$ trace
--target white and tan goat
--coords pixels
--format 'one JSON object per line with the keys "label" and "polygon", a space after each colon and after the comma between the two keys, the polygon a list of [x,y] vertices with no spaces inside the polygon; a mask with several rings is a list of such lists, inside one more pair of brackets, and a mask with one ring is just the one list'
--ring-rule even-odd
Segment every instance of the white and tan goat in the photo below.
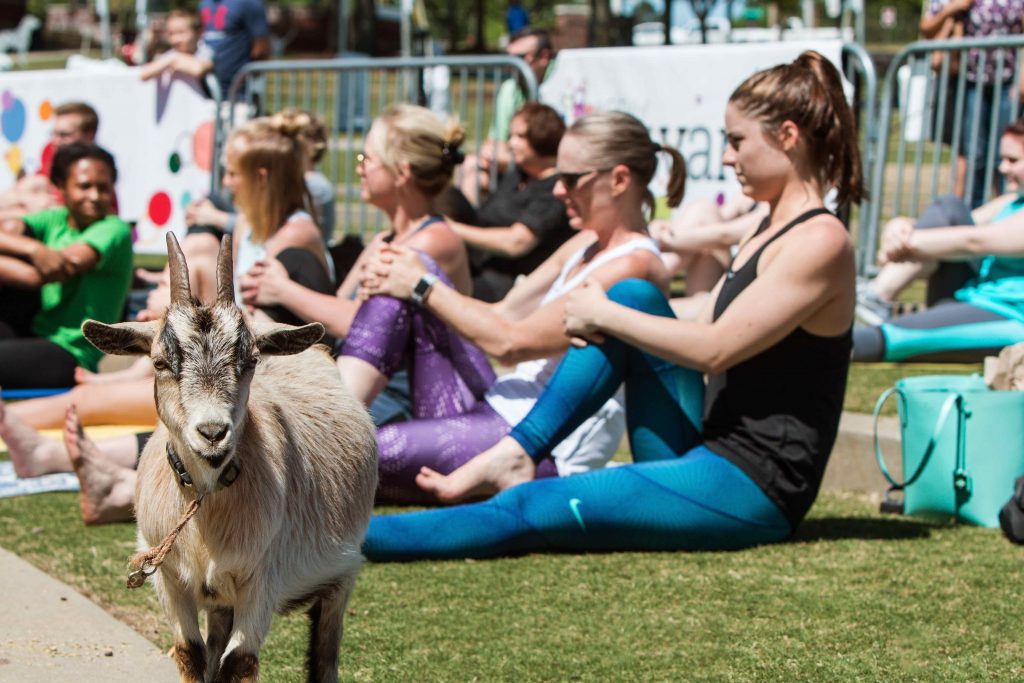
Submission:
{"label": "white and tan goat", "polygon": [[[322,326],[250,328],[234,301],[230,238],[225,238],[218,261],[218,299],[212,306],[201,305],[189,292],[187,265],[175,238],[167,236],[172,293],[170,307],[160,323],[84,324],[86,338],[109,354],[150,354],[155,372],[155,397],[161,424],[143,452],[138,469],[136,507],[140,548],[151,547],[168,537],[197,498],[203,501],[191,522],[184,525],[155,575],[155,586],[174,630],[175,654],[182,681],[251,681],[259,674],[259,651],[270,628],[272,615],[308,603],[311,628],[308,662],[310,681],[336,681],[344,612],[362,561],[360,547],[370,518],[377,479],[377,451],[374,428],[363,406],[347,393],[325,346],[312,346],[323,334]],[[204,643],[198,619],[200,609],[208,613],[208,633]]]}

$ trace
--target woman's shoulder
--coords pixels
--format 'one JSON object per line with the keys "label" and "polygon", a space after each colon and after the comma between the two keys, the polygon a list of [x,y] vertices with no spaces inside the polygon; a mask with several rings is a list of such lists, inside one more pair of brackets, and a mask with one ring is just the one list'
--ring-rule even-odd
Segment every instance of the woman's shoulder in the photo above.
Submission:
{"label": "woman's shoulder", "polygon": [[436,258],[443,255],[463,248],[462,240],[442,217],[437,218],[419,230],[409,238],[409,245],[421,250]]}
{"label": "woman's shoulder", "polygon": [[653,281],[658,281],[668,278],[668,273],[664,266],[657,244],[650,237],[637,237],[610,250],[605,265],[620,271],[623,277],[638,277]]}
{"label": "woman's shoulder", "polygon": [[311,215],[303,211],[292,214],[275,234],[268,241],[273,243],[278,250],[291,246],[306,247],[314,243],[320,243],[322,239],[320,231]]}
{"label": "woman's shoulder", "polygon": [[832,213],[825,213],[812,217],[797,225],[779,241],[778,251],[784,251],[809,263],[831,263],[849,256],[853,254],[853,244],[849,233],[843,222]]}

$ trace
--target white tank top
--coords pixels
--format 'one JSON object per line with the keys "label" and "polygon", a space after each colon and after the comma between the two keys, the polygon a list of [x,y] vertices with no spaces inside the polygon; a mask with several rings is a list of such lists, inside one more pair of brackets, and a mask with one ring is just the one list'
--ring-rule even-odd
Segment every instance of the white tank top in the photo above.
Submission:
{"label": "white tank top", "polygon": [[[624,410],[618,394],[553,450],[552,454],[561,477],[601,467],[611,458],[622,439],[625,429]],[[498,378],[485,395],[488,404],[511,425],[517,425],[530,411],[563,357],[563,352],[547,358],[527,361],[518,364],[512,372]],[[541,301],[542,306],[578,286],[596,269],[611,260],[642,249],[661,255],[657,243],[650,237],[636,238],[603,252],[570,278],[568,274],[583,258],[589,246],[581,249],[568,258],[561,271]]]}
{"label": "white tank top", "polygon": [[[234,266],[234,286],[236,302],[239,306],[243,305],[241,297],[239,281],[258,261],[265,260],[267,255],[266,242],[253,242],[251,230],[247,230],[238,243]],[[284,224],[296,220],[305,219],[312,220],[312,216],[308,212],[300,210],[294,212],[287,217]],[[333,282],[334,272],[328,272]],[[327,262],[329,266],[333,265],[328,257]],[[333,267],[328,270],[333,271]]]}

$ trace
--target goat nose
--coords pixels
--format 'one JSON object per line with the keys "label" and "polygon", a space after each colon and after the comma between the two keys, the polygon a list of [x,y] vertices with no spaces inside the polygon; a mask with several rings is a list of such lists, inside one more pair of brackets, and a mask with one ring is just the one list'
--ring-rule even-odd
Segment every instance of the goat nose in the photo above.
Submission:
{"label": "goat nose", "polygon": [[221,422],[205,422],[197,425],[197,431],[212,444],[217,444],[224,438],[228,431],[229,425]]}

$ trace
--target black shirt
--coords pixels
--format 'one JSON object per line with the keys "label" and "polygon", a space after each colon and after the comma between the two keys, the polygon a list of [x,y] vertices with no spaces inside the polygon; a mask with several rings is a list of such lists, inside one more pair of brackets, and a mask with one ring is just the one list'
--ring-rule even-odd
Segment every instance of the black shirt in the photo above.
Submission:
{"label": "black shirt", "polygon": [[[799,327],[775,345],[721,373],[709,376],[705,399],[704,442],[707,447],[739,467],[778,505],[794,528],[814,503],[837,434],[852,346],[851,331],[831,338],[816,336]],[[825,210],[819,209],[800,216],[765,243],[738,271],[729,270],[713,311],[716,321],[730,304],[756,277],[759,258],[767,246],[794,226]]]}
{"label": "black shirt", "polygon": [[495,191],[479,210],[479,226],[484,227],[506,227],[518,222],[527,226],[540,240],[529,253],[517,258],[507,258],[470,247],[470,260],[473,267],[475,297],[491,301],[501,300],[519,274],[529,274],[575,233],[570,227],[564,204],[552,194],[557,178],[557,173],[542,179],[532,179],[515,169],[504,175]]}

